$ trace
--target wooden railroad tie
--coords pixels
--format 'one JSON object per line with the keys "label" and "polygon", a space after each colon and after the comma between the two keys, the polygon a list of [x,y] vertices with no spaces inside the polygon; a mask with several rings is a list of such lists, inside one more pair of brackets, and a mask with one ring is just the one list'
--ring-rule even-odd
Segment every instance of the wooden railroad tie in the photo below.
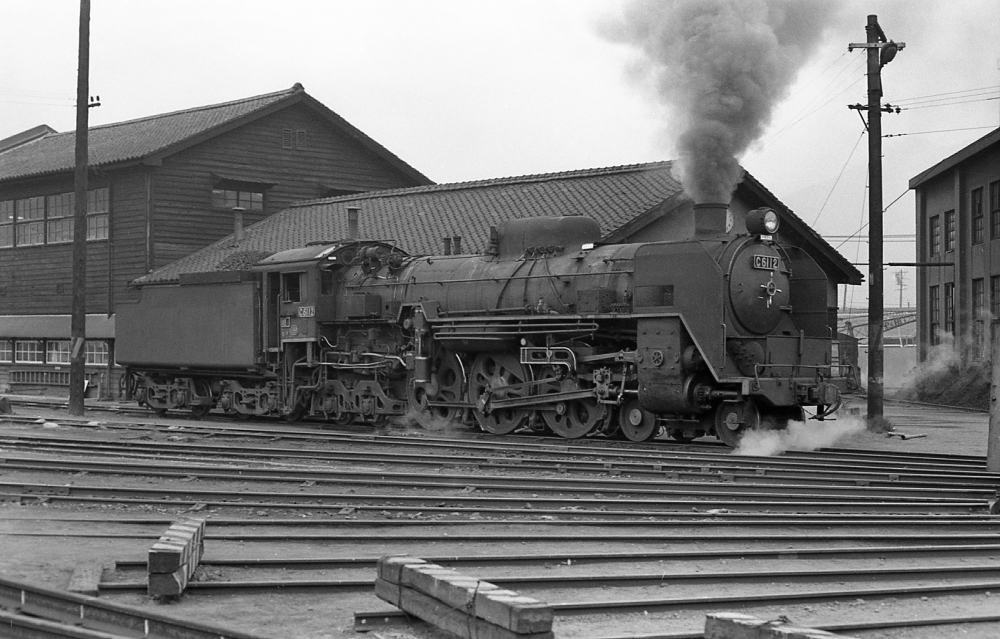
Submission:
{"label": "wooden railroad tie", "polygon": [[856,639],[847,635],[835,634],[823,630],[798,626],[783,617],[776,620],[764,620],[736,612],[709,613],[706,618],[704,639]]}
{"label": "wooden railroad tie", "polygon": [[429,623],[466,639],[552,639],[553,610],[549,605],[537,600],[414,557],[402,555],[392,555],[379,558],[375,583],[375,594],[381,599]]}
{"label": "wooden railroad tie", "polygon": [[183,517],[173,523],[152,547],[149,552],[147,565],[148,579],[148,595],[156,597],[175,597],[181,595],[194,573],[203,554],[204,541],[205,519]]}

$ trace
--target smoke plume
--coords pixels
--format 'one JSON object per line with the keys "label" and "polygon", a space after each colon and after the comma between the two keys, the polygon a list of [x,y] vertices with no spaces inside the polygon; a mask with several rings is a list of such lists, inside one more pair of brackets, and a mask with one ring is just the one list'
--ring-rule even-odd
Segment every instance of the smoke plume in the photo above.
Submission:
{"label": "smoke plume", "polygon": [[743,435],[737,447],[732,454],[746,456],[774,456],[790,450],[801,451],[809,451],[831,446],[837,442],[852,435],[865,431],[866,425],[862,419],[847,417],[833,420],[809,424],[795,421],[789,422],[787,428],[778,430],[762,429],[749,430]]}
{"label": "smoke plume", "polygon": [[807,61],[808,55],[819,43],[835,3],[810,0],[635,0],[626,5],[622,17],[602,25],[606,37],[636,47],[640,54],[637,71],[654,82],[657,98],[666,108],[669,139],[679,157],[679,176],[689,197],[696,202],[728,202],[744,173],[737,160],[764,131],[777,104],[786,96],[799,68]]}

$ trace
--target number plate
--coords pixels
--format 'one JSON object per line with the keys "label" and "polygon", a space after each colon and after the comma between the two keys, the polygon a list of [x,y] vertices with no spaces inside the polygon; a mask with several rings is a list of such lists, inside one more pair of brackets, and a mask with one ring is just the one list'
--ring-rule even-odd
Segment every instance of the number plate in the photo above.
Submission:
{"label": "number plate", "polygon": [[753,268],[772,271],[778,269],[781,260],[777,256],[762,255],[753,255]]}
{"label": "number plate", "polygon": [[298,317],[303,318],[315,317],[315,306],[302,306],[297,309],[298,313]]}

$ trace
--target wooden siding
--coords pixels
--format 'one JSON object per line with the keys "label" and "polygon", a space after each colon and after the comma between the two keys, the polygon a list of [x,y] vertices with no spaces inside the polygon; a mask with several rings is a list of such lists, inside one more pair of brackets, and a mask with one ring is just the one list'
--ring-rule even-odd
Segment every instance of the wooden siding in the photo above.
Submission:
{"label": "wooden siding", "polygon": [[[155,173],[155,225],[154,268],[161,267],[234,232],[232,211],[212,208],[213,175],[273,185],[266,190],[264,212],[244,212],[244,227],[286,208],[293,202],[319,198],[328,187],[360,191],[415,186],[415,182],[376,156],[301,103],[247,124],[165,159]],[[293,146],[297,146],[296,132],[305,131],[305,148],[283,148],[283,130],[291,130]]]}

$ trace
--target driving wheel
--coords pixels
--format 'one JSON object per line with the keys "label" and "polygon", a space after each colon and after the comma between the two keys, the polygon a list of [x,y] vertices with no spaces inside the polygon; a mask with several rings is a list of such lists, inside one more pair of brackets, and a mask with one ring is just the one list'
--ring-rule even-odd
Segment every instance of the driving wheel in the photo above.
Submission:
{"label": "driving wheel", "polygon": [[457,355],[449,351],[438,350],[432,361],[433,379],[429,384],[416,384],[412,377],[407,381],[407,393],[408,407],[412,410],[429,413],[432,417],[450,421],[457,420],[463,408],[457,407],[428,406],[429,402],[435,401],[444,402],[462,402],[462,392],[465,380],[465,373]]}
{"label": "driving wheel", "polygon": [[558,403],[555,410],[547,410],[542,413],[547,426],[556,434],[564,438],[573,439],[582,437],[592,432],[602,423],[606,413],[606,406],[598,403],[595,399],[589,398]]}
{"label": "driving wheel", "polygon": [[472,365],[469,377],[469,398],[477,404],[473,412],[478,423],[483,430],[496,434],[507,434],[525,425],[532,411],[527,409],[512,407],[490,409],[490,401],[513,399],[527,392],[526,388],[510,388],[530,381],[527,370],[514,355],[507,353],[483,353],[478,356]]}

